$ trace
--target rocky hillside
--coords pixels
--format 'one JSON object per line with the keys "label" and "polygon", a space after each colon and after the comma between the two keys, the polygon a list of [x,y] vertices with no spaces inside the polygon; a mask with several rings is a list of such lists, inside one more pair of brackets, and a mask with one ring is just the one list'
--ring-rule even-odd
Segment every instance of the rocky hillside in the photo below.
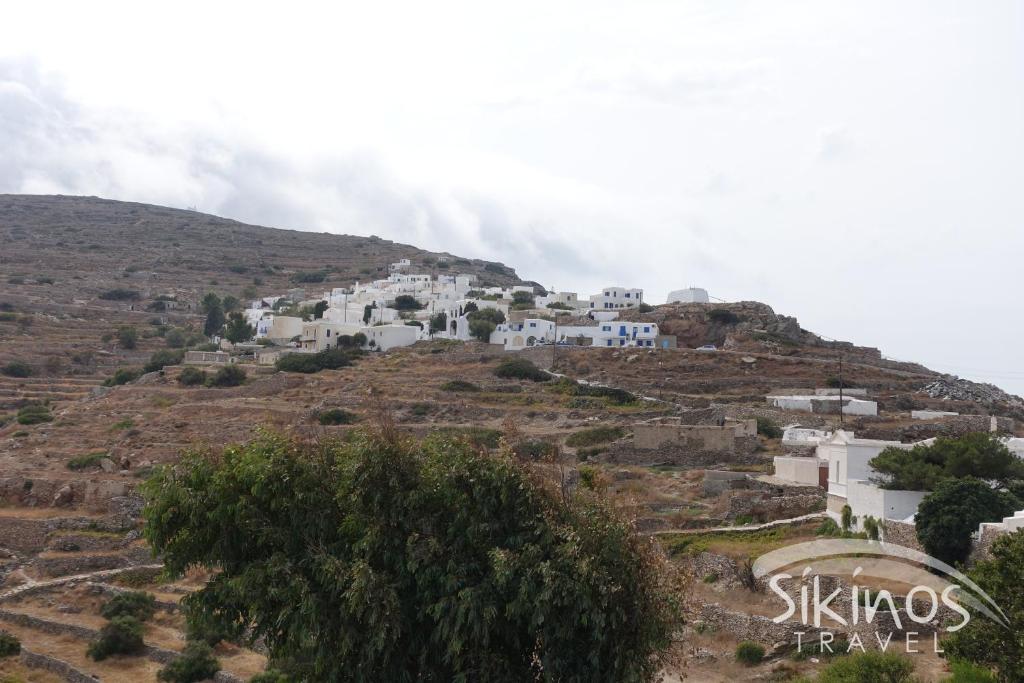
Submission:
{"label": "rocky hillside", "polygon": [[13,377],[0,372],[0,409],[15,407],[19,400],[48,398],[60,401],[81,398],[119,366],[143,364],[153,350],[164,347],[162,339],[143,336],[135,349],[122,349],[111,336],[121,326],[130,325],[144,331],[154,319],[152,305],[157,297],[174,298],[176,309],[159,313],[163,323],[180,326],[198,323],[194,313],[200,298],[210,291],[243,299],[303,286],[311,296],[330,288],[387,276],[389,264],[407,257],[417,272],[475,274],[482,285],[508,285],[522,282],[514,270],[502,264],[429,251],[374,237],[292,231],[250,225],[193,211],[87,197],[0,195],[0,369],[14,362],[28,364],[29,375]]}

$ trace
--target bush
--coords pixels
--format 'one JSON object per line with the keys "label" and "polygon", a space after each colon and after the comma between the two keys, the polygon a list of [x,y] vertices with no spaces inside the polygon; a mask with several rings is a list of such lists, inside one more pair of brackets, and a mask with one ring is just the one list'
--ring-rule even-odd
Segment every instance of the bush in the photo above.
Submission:
{"label": "bush", "polygon": [[[567,378],[561,378],[554,387],[557,391],[578,397],[588,397],[598,399],[606,399],[606,402],[616,405],[631,405],[637,401],[637,397],[632,393],[622,389],[580,383]],[[590,407],[584,404],[580,407]],[[577,407],[575,404],[569,407]]]}
{"label": "bush", "polygon": [[171,683],[194,683],[214,677],[220,669],[220,665],[212,653],[210,645],[201,641],[194,641],[188,643],[180,656],[173,660],[166,666],[158,672],[157,678],[161,681],[167,681]]}
{"label": "bush", "polygon": [[961,660],[952,660],[950,663],[951,677],[946,679],[946,683],[996,683],[997,679],[993,673],[988,669],[976,664]]}
{"label": "bush", "polygon": [[836,660],[820,672],[816,683],[908,683],[913,680],[912,676],[914,668],[913,662],[909,658],[891,653],[866,652],[852,654]]}
{"label": "bush", "polygon": [[441,390],[449,392],[476,392],[480,391],[480,387],[473,383],[463,380],[453,380],[444,383],[440,387]]}
{"label": "bush", "polygon": [[71,458],[66,464],[67,468],[74,471],[78,471],[98,466],[101,460],[107,457],[108,453],[104,451],[100,451],[78,456]]}
{"label": "bush", "polygon": [[[276,363],[277,370],[310,374],[326,369],[336,369],[351,365],[354,359],[364,352],[354,349],[333,348],[313,354],[305,354],[295,353],[282,356]],[[361,335],[353,335],[353,339]]]}
{"label": "bush", "polygon": [[141,623],[137,618],[130,616],[119,616],[112,619],[101,629],[98,639],[92,642],[87,651],[87,656],[96,661],[101,661],[114,654],[139,654],[144,651],[145,646],[142,638],[143,628]]}
{"label": "bush", "polygon": [[494,373],[497,377],[505,379],[516,379],[529,380],[537,382],[543,382],[552,379],[552,374],[537,367],[534,363],[527,359],[523,358],[511,358],[503,361],[494,369]]}
{"label": "bush", "polygon": [[113,597],[102,606],[100,612],[103,617],[111,620],[116,617],[125,616],[133,617],[141,621],[146,621],[154,615],[156,611],[155,596],[143,591],[132,591],[119,594]]}
{"label": "bush", "polygon": [[769,418],[760,416],[756,418],[757,426],[757,433],[767,438],[775,439],[782,438],[783,432],[774,421]]}
{"label": "bush", "polygon": [[164,340],[168,347],[173,348],[181,348],[185,346],[188,340],[186,332],[178,328],[172,328],[165,333]]}
{"label": "bush", "polygon": [[541,460],[551,457],[556,451],[556,445],[547,441],[536,439],[538,440],[525,440],[516,445],[513,450],[518,457],[527,460]]}
{"label": "bush", "polygon": [[569,436],[566,441],[566,445],[574,448],[592,446],[609,442],[620,438],[625,435],[625,430],[620,427],[613,427],[604,426],[582,430],[574,433]]}
{"label": "bush", "polygon": [[729,310],[725,309],[712,309],[707,313],[707,317],[712,321],[721,324],[733,325],[739,323],[740,319],[736,314]]}
{"label": "bush", "polygon": [[21,648],[20,640],[13,635],[5,632],[0,632],[0,658],[15,656],[20,654]]}
{"label": "bush", "polygon": [[115,371],[114,375],[103,382],[104,386],[119,386],[138,379],[142,374],[142,370],[135,368],[120,368]]}
{"label": "bush", "polygon": [[247,376],[245,370],[236,365],[231,364],[219,368],[213,375],[207,378],[205,384],[209,387],[232,387],[239,386],[245,383]]}
{"label": "bush", "polygon": [[747,666],[753,666],[758,664],[764,659],[765,651],[764,647],[756,643],[749,641],[743,641],[738,644],[735,651],[735,657],[738,662]]}
{"label": "bush", "polygon": [[138,339],[138,333],[135,327],[129,326],[121,326],[117,332],[118,344],[124,349],[130,350],[136,348]]}
{"label": "bush", "polygon": [[181,363],[184,357],[184,351],[180,350],[175,350],[165,349],[154,352],[147,363],[143,368],[143,372],[147,373],[160,371],[165,367],[171,365],[177,365]]}
{"label": "bush", "polygon": [[354,423],[357,419],[356,415],[348,411],[338,408],[333,408],[321,412],[317,414],[317,419],[320,425],[344,425]]}
{"label": "bush", "polygon": [[319,283],[324,281],[327,277],[327,273],[323,271],[315,271],[311,272],[298,272],[292,275],[290,279],[295,283]]}
{"label": "bush", "polygon": [[8,363],[0,369],[0,372],[10,377],[21,378],[25,378],[30,377],[33,373],[32,367],[26,363],[19,361],[13,361]]}
{"label": "bush", "polygon": [[267,670],[256,675],[249,679],[249,683],[291,683],[291,678],[285,674],[277,670]]}
{"label": "bush", "polygon": [[823,520],[814,533],[819,536],[827,536],[832,537],[839,536],[841,532],[838,524],[830,517]]}
{"label": "bush", "polygon": [[29,404],[18,410],[17,417],[17,423],[24,425],[33,425],[53,421],[53,417],[50,408],[44,404]]}
{"label": "bush", "polygon": [[414,296],[402,294],[396,297],[393,303],[392,307],[397,310],[402,311],[414,311],[421,310],[424,306],[417,301]]}
{"label": "bush", "polygon": [[641,313],[648,313],[653,311],[654,307],[646,303],[640,303],[637,310]]}
{"label": "bush", "polygon": [[846,380],[842,380],[837,376],[829,376],[826,380],[826,387],[837,389],[840,388],[855,388],[856,385]]}
{"label": "bush", "polygon": [[994,490],[989,483],[973,477],[966,477],[962,479],[949,479],[944,481],[920,503],[915,520],[917,538],[927,553],[950,564],[956,564],[966,559],[972,547],[972,535],[978,528],[981,522],[1000,520],[1012,513],[1020,503],[1010,493]]}
{"label": "bush", "polygon": [[202,370],[193,366],[187,366],[182,369],[177,381],[184,386],[195,386],[205,384],[208,375]]}
{"label": "bush", "polygon": [[130,300],[137,300],[140,298],[140,294],[137,290],[123,289],[113,289],[99,294],[99,298],[105,300],[119,301]]}
{"label": "bush", "polygon": [[433,430],[433,433],[450,438],[467,441],[471,445],[477,448],[486,448],[490,449],[497,448],[500,442],[502,436],[502,432],[496,429],[485,428],[481,427],[443,427]]}

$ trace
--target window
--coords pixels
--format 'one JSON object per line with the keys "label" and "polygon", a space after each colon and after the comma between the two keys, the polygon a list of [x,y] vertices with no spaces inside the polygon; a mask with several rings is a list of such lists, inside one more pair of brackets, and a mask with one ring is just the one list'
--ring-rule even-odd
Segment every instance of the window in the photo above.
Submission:
{"label": "window", "polygon": [[629,292],[626,292],[625,294],[625,298],[631,298],[631,296]]}
{"label": "window", "polygon": [[651,329],[650,326],[644,326],[643,330],[645,334],[646,333],[650,333]]}
{"label": "window", "polygon": [[330,329],[327,329],[326,332],[326,337],[328,337],[328,339],[331,335],[331,333]]}
{"label": "window", "polygon": [[534,328],[536,327],[536,323],[534,322],[530,322],[529,325],[529,327]]}
{"label": "window", "polygon": [[625,340],[624,339],[620,339],[619,341],[619,345],[622,346],[626,345],[625,344]]}
{"label": "window", "polygon": [[602,326],[602,331],[609,332],[611,331],[611,327],[609,326]]}
{"label": "window", "polygon": [[609,292],[605,292],[604,295],[605,296],[607,297],[610,296]]}
{"label": "window", "polygon": [[612,341],[613,340],[610,339],[606,340],[606,345],[610,347],[611,345],[612,347]]}

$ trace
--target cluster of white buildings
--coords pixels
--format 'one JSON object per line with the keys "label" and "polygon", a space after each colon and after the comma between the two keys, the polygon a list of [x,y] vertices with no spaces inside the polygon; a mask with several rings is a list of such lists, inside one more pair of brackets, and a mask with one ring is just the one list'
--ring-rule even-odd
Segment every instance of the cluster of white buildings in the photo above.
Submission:
{"label": "cluster of white buildings", "polygon": [[[264,338],[310,351],[321,351],[338,345],[338,338],[364,334],[369,348],[383,350],[410,345],[420,340],[443,338],[467,341],[472,339],[468,312],[492,308],[501,312],[506,322],[497,325],[489,341],[509,350],[554,343],[611,348],[627,347],[666,348],[675,344],[660,336],[657,324],[616,321],[620,311],[641,305],[644,290],[611,286],[585,299],[572,292],[553,292],[535,296],[533,286],[474,287],[475,275],[431,275],[406,272],[410,265],[407,259],[390,265],[388,278],[324,292],[320,297],[307,298],[303,290],[291,290],[285,295],[254,300],[245,313],[257,340]],[[285,302],[301,307],[326,306],[321,317],[311,320],[277,313]],[[593,324],[560,325],[556,321],[559,315],[571,318],[585,315]]]}
{"label": "cluster of white buildings", "polygon": [[[814,456],[775,456],[775,478],[794,484],[827,487],[827,513],[839,523],[843,507],[848,505],[857,521],[856,528],[862,528],[866,517],[870,516],[878,520],[890,520],[912,524],[919,505],[928,492],[883,489],[870,481],[878,475],[868,463],[886,448],[911,449],[919,445],[929,445],[933,439],[910,444],[892,441],[857,438],[853,432],[838,430],[833,433],[810,429],[788,428],[783,433],[783,444],[793,446],[814,447]],[[1024,438],[1006,438],[1005,442],[1008,448],[1018,456],[1024,458]],[[1014,529],[1024,527],[1024,511],[1000,523]]]}

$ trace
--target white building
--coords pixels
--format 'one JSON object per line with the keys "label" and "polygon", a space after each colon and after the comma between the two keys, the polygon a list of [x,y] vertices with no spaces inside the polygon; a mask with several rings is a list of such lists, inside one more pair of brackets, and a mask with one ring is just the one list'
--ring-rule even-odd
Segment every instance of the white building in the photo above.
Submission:
{"label": "white building", "polygon": [[529,318],[520,322],[508,322],[497,326],[490,339],[490,343],[503,345],[506,350],[516,350],[539,344],[556,342],[562,344],[609,348],[637,347],[654,348],[659,333],[657,324],[646,322],[606,322],[591,326],[557,325],[552,321],[535,318]]}
{"label": "white building", "polygon": [[590,297],[590,308],[595,310],[606,309],[618,309],[636,307],[643,301],[643,289],[630,289],[614,286],[610,286],[603,289],[601,293],[595,294]]}
{"label": "white building", "polygon": [[842,413],[846,415],[864,415],[873,416],[877,415],[877,403],[873,401],[843,396],[823,395],[770,395],[766,397],[768,405],[784,410],[797,411],[819,414],[839,414],[841,405]]}
{"label": "white building", "polygon": [[684,289],[676,290],[669,293],[667,299],[667,303],[671,304],[676,303],[709,303],[709,297],[708,293],[705,289],[692,287]]}

